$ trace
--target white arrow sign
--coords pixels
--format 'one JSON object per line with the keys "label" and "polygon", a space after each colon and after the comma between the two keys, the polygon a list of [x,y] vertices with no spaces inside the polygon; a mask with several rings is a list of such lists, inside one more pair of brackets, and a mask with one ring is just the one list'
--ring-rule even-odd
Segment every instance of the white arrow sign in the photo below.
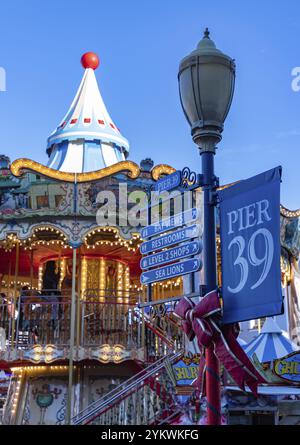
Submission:
{"label": "white arrow sign", "polygon": [[201,252],[202,248],[202,242],[199,240],[197,240],[180,245],[174,248],[162,251],[152,255],[147,256],[141,259],[140,263],[141,269],[146,269],[157,266],[176,261],[177,260],[185,258],[189,256],[196,255]]}
{"label": "white arrow sign", "polygon": [[150,225],[142,229],[141,234],[142,238],[147,238],[181,226],[190,222],[195,222],[199,216],[199,211],[195,208],[193,208],[177,214],[152,225]]}
{"label": "white arrow sign", "polygon": [[199,236],[200,230],[200,225],[195,224],[191,226],[183,228],[173,232],[168,233],[165,235],[156,237],[150,240],[145,242],[140,245],[140,253],[145,254],[152,252],[183,242],[188,241]]}
{"label": "white arrow sign", "polygon": [[202,264],[201,259],[189,259],[181,262],[176,263],[169,265],[156,269],[144,272],[141,275],[141,284],[149,284],[154,282],[161,281],[178,276],[181,276],[186,274],[195,272],[201,268]]}

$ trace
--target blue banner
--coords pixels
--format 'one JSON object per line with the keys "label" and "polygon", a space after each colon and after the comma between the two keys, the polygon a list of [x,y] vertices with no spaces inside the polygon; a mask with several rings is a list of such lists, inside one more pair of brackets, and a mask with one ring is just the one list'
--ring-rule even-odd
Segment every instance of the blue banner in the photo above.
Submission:
{"label": "blue banner", "polygon": [[282,313],[283,300],[281,286],[280,253],[280,195],[281,167],[277,167],[218,192],[220,203],[220,224],[222,275],[223,323],[229,323],[276,315]]}

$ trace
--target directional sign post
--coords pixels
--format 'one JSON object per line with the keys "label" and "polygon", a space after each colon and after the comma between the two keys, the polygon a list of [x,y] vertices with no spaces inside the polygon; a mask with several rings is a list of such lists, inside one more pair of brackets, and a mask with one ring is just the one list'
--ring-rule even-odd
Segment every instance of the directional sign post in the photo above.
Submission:
{"label": "directional sign post", "polygon": [[141,284],[149,284],[157,281],[161,281],[179,276],[185,275],[186,274],[195,272],[199,270],[202,264],[200,259],[190,259],[180,262],[176,263],[156,269],[144,272],[141,275]]}
{"label": "directional sign post", "polygon": [[[202,225],[198,224],[200,213],[199,209],[195,207],[186,210],[164,219],[156,223],[150,224],[151,209],[154,205],[150,203],[148,210],[148,226],[142,229],[141,234],[142,238],[147,240],[140,245],[140,251],[143,256],[140,262],[140,266],[143,271],[141,275],[141,284],[148,285],[148,300],[151,301],[151,283],[168,279],[187,274],[192,274],[200,269],[202,265],[201,259],[195,258],[202,250],[202,241],[194,239],[201,235]],[[187,202],[182,191],[190,191],[199,186],[198,181],[198,176],[186,167],[183,171],[177,171],[161,179],[154,185],[155,199],[158,197],[158,205],[160,201],[160,193],[177,188],[181,193],[182,201],[191,203],[194,201],[192,195]],[[169,199],[162,195],[162,201]]]}

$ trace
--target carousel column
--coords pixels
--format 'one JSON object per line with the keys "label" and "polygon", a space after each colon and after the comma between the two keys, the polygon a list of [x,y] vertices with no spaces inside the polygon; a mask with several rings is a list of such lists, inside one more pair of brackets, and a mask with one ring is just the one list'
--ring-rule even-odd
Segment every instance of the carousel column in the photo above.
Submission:
{"label": "carousel column", "polygon": [[32,292],[33,284],[33,262],[34,252],[32,248],[30,251],[30,289]]}
{"label": "carousel column", "polygon": [[12,269],[12,265],[11,256],[9,259],[8,277],[7,294],[8,294],[7,296],[11,295],[10,294],[11,280]]}
{"label": "carousel column", "polygon": [[[11,282],[12,270],[12,266],[11,255],[9,261],[8,276],[7,295],[7,303],[10,304],[11,300]],[[10,335],[11,331],[12,318],[10,313],[9,315],[8,322],[9,323],[8,328],[8,335]]]}
{"label": "carousel column", "polygon": [[[17,298],[17,283],[19,272],[19,257],[20,249],[19,240],[16,240],[16,251],[15,268],[14,285],[14,289],[12,301],[12,324],[11,341],[12,346],[13,344],[15,333],[15,314]],[[16,339],[16,348],[17,346],[17,337]]]}
{"label": "carousel column", "polygon": [[[72,284],[71,297],[70,320],[70,334],[69,357],[69,363],[68,386],[68,391],[67,414],[66,423],[71,425],[71,421],[73,410],[73,377],[74,373],[73,371],[74,353],[75,331],[76,304],[76,269],[77,249],[78,245],[70,244],[73,250],[72,261]],[[75,172],[73,196],[73,202],[74,220],[76,224],[77,218],[77,197],[78,199],[77,190],[77,176]]]}
{"label": "carousel column", "polygon": [[74,351],[75,329],[76,302],[76,259],[77,249],[73,247],[72,268],[72,285],[71,302],[70,325],[70,335],[69,358],[69,369],[68,392],[67,415],[67,424],[71,424],[72,413],[73,385],[73,371]]}
{"label": "carousel column", "polygon": [[78,284],[76,304],[76,347],[77,351],[79,350],[80,342],[80,316],[81,292],[81,275],[82,261],[80,248],[79,248],[78,269]]}

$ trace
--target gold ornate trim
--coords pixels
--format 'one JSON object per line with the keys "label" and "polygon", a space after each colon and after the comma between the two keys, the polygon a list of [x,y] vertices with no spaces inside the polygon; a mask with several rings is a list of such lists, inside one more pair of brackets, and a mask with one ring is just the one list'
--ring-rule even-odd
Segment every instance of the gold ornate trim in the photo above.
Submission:
{"label": "gold ornate trim", "polygon": [[163,175],[168,175],[175,172],[176,170],[176,169],[166,164],[158,164],[158,165],[154,167],[151,171],[152,178],[156,181]]}
{"label": "gold ornate trim", "polygon": [[[141,171],[139,166],[135,163],[131,161],[122,161],[105,168],[95,171],[84,173],[75,173],[63,172],[50,168],[32,160],[25,158],[19,158],[12,163],[10,167],[11,172],[14,176],[19,177],[23,175],[26,170],[41,174],[47,177],[58,180],[68,182],[76,182],[81,183],[95,181],[112,175],[118,173],[126,173],[131,179],[135,179],[139,177]],[[176,171],[176,169],[167,164],[157,164],[151,171],[152,180],[158,181],[163,175],[169,175]],[[281,205],[280,211],[283,216],[291,218],[300,217],[300,209],[294,210],[290,210]],[[221,186],[217,189],[221,190],[236,184],[238,181]]]}
{"label": "gold ornate trim", "polygon": [[299,217],[300,215],[300,209],[296,210],[289,210],[283,206],[281,204],[280,210],[281,214],[286,217],[294,218],[295,217]]}
{"label": "gold ornate trim", "polygon": [[76,182],[80,183],[98,180],[112,175],[118,173],[125,173],[132,179],[136,179],[140,174],[140,167],[135,163],[131,161],[122,161],[105,168],[95,171],[84,173],[75,173],[63,172],[50,168],[32,160],[24,158],[21,158],[16,160],[12,163],[10,168],[13,175],[19,178],[26,170],[35,172],[50,178],[67,182]]}

